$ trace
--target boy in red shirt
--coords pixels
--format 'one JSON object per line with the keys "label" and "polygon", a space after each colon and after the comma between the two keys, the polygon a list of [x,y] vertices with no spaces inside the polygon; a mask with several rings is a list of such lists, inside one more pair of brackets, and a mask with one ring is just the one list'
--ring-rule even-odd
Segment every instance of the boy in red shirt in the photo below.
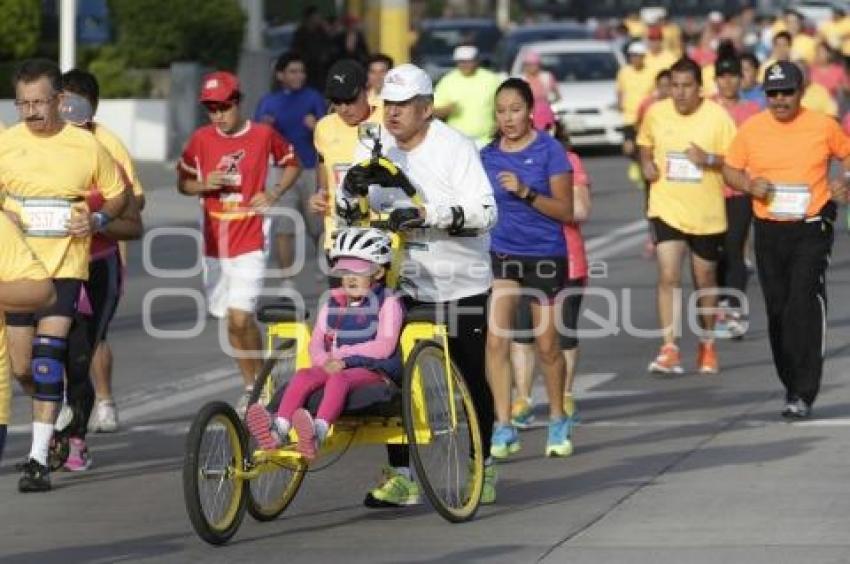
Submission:
{"label": "boy in red shirt", "polygon": [[[204,239],[204,282],[210,315],[227,319],[229,340],[243,377],[245,392],[237,404],[237,412],[244,413],[254,380],[263,362],[257,353],[263,348],[260,333],[254,319],[255,306],[263,287],[267,254],[263,215],[294,183],[300,173],[300,166],[292,148],[271,126],[246,120],[241,115],[239,105],[241,98],[238,79],[229,72],[214,72],[204,77],[199,100],[208,112],[211,123],[196,130],[187,142],[178,165],[179,189],[182,194],[200,197],[203,210],[202,226]],[[264,190],[270,157],[275,165],[284,168],[280,183],[268,191]]]}

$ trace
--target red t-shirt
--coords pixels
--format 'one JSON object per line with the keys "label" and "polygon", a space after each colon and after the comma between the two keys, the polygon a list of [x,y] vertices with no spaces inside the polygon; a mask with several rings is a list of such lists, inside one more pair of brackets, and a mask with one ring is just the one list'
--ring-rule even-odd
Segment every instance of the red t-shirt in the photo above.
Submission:
{"label": "red t-shirt", "polygon": [[264,248],[264,239],[262,225],[263,217],[249,208],[252,198],[265,189],[269,159],[278,167],[297,166],[297,160],[292,146],[269,125],[247,121],[242,130],[231,135],[224,134],[211,124],[197,129],[187,143],[177,169],[182,177],[192,177],[202,182],[213,170],[226,174],[227,186],[217,191],[206,193],[201,197],[203,208],[203,229],[205,245],[205,255],[209,257],[233,257]]}
{"label": "red t-shirt", "polygon": [[[723,101],[718,95],[711,98],[726,109],[728,113],[735,123],[738,128],[748,119],[762,110],[756,101],[740,99],[737,103],[733,105]],[[746,195],[727,186],[724,186],[724,196],[727,198],[741,196]]]}

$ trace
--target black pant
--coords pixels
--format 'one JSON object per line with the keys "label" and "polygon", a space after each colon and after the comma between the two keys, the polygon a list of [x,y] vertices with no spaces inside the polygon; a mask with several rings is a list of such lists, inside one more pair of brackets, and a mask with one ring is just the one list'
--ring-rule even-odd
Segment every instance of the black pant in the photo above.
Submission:
{"label": "black pant", "polygon": [[[445,304],[449,313],[457,312],[456,321],[449,318],[449,336],[448,340],[452,358],[460,370],[469,389],[478,418],[481,431],[483,453],[485,458],[489,456],[492,431],[494,420],[494,404],[492,394],[486,379],[485,364],[486,326],[486,316],[487,294],[479,294]],[[409,448],[403,445],[387,445],[389,466],[398,467],[409,467]],[[409,309],[425,302],[419,302],[410,298],[405,298],[405,307]]]}
{"label": "black pant", "polygon": [[791,401],[801,399],[808,404],[814,403],[819,390],[822,374],[826,321],[826,300],[825,275],[833,241],[833,228],[831,223],[825,220],[810,222],[778,222],[757,219],[755,223],[755,244],[758,273],[764,295],[768,319],[770,344],[777,373],[786,390],[786,400]]}
{"label": "black pant", "polygon": [[[748,275],[744,259],[746,241],[752,219],[752,204],[749,196],[734,196],[726,199],[727,227],[722,253],[717,268],[717,280],[719,288],[732,288],[746,294]],[[726,298],[732,307],[737,309],[741,307],[739,296],[730,293]]]}
{"label": "black pant", "polygon": [[68,353],[66,366],[67,384],[67,402],[73,413],[73,418],[68,430],[69,436],[85,439],[87,431],[88,422],[93,408],[95,397],[95,392],[90,376],[90,368],[97,337],[97,326],[93,319],[77,312],[74,319],[68,338]]}

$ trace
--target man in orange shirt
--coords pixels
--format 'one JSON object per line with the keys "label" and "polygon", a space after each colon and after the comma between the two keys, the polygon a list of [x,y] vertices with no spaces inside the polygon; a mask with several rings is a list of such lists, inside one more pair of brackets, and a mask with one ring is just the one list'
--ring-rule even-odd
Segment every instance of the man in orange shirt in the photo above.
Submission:
{"label": "man in orange shirt", "polygon": [[726,156],[723,171],[728,186],[752,195],[755,220],[755,246],[758,272],[766,304],[770,342],[775,366],[786,391],[786,403],[781,415],[790,420],[807,418],[818,393],[822,374],[826,321],[825,273],[831,252],[836,205],[830,199],[847,199],[846,179],[828,180],[828,169],[831,157],[840,158],[846,175],[850,168],[850,141],[835,120],[820,113],[802,108],[803,75],[794,63],[782,61],[769,66],[765,75],[764,87],[768,100],[768,111],[753,116],[741,126]]}

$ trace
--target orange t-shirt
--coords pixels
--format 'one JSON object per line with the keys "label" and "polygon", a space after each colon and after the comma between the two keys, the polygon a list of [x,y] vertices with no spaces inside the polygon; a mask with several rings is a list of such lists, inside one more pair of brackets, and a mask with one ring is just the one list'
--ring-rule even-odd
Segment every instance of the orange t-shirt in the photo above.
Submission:
{"label": "orange t-shirt", "polygon": [[[777,121],[767,109],[747,120],[739,129],[725,157],[725,163],[734,168],[744,170],[753,178],[762,177],[777,185],[806,186],[810,195],[805,214],[806,218],[816,216],[830,199],[827,175],[831,156],[843,159],[850,155],[850,139],[835,120],[819,112],[803,109],[793,121],[786,123]],[[770,202],[753,198],[753,212],[760,219],[781,219],[770,212]]]}

